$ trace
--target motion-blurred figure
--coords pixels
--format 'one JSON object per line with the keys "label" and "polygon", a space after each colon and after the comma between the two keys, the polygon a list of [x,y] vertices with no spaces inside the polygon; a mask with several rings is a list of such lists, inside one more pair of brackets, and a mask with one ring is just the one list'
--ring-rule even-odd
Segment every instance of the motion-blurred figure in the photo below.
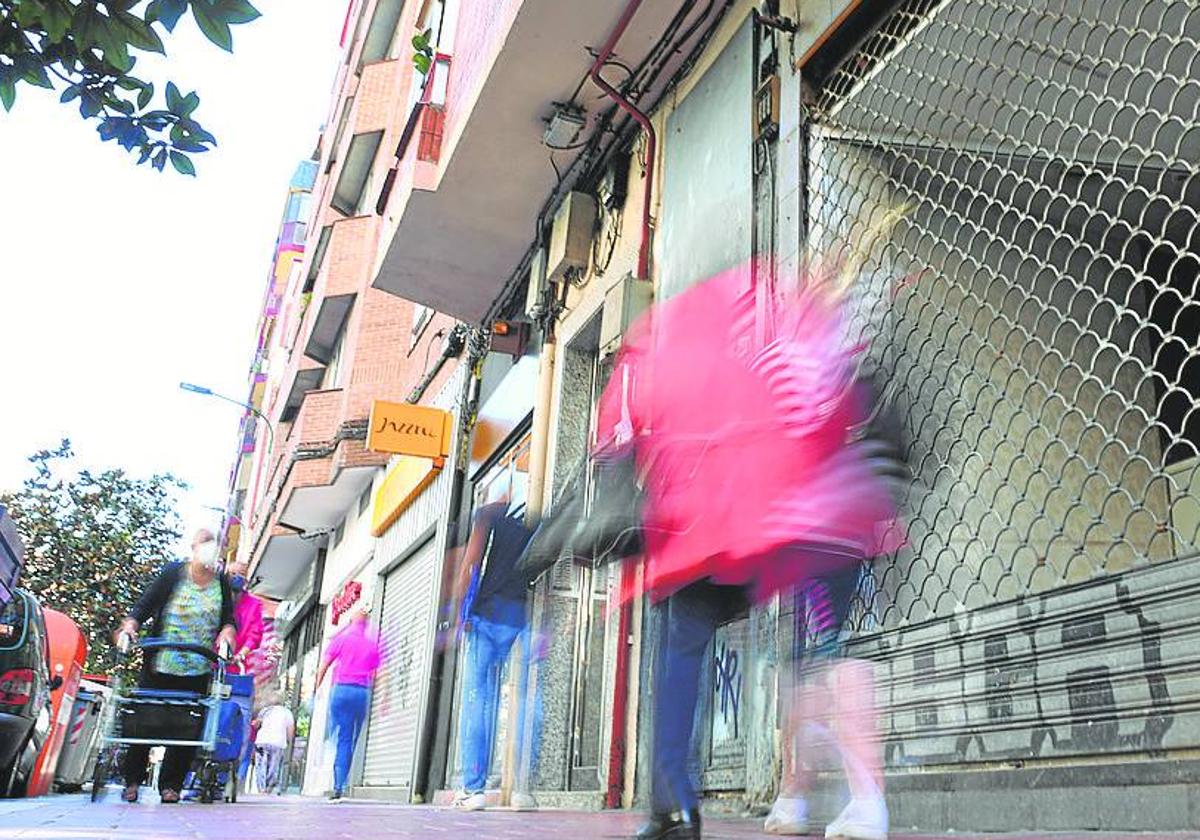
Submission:
{"label": "motion-blurred figure", "polygon": [[651,818],[636,836],[641,840],[700,838],[699,800],[686,770],[705,650],[718,625],[777,593],[830,584],[855,570],[858,561],[898,547],[894,503],[885,483],[872,468],[869,448],[854,440],[867,412],[855,390],[861,346],[851,346],[846,334],[842,277],[817,271],[786,284],[783,294],[765,293],[750,265],[725,272],[660,304],[628,332],[599,408],[598,458],[634,458],[643,488],[644,575],[625,575],[624,599],[647,594],[664,611],[665,629],[656,670]]}
{"label": "motion-blurred figure", "polygon": [[371,682],[382,661],[382,650],[378,633],[370,624],[370,608],[364,604],[356,607],[351,616],[350,624],[330,641],[317,675],[316,686],[320,686],[328,670],[333,669],[333,685],[329,701],[329,724],[328,731],[331,737],[336,731],[336,752],[333,789],[329,798],[335,801],[342,799],[347,789],[350,769],[356,745],[367,716]]}
{"label": "motion-blurred figure", "polygon": [[[525,523],[524,487],[512,488],[506,479],[489,486],[487,502],[476,511],[456,585],[456,603],[461,604],[460,617],[466,646],[460,718],[459,747],[464,786],[453,804],[460,809],[474,811],[486,807],[485,789],[494,745],[500,692],[500,676],[515,642],[522,637],[529,639],[526,601],[530,583],[517,566],[533,532]],[[514,804],[525,810],[537,807],[528,790],[519,790]],[[523,713],[518,716],[518,730],[523,730],[525,695],[523,690],[517,700]],[[523,645],[523,664],[527,670],[532,652],[528,643]],[[523,731],[514,732],[518,745],[524,741]],[[529,756],[518,756],[518,761],[530,762]]]}

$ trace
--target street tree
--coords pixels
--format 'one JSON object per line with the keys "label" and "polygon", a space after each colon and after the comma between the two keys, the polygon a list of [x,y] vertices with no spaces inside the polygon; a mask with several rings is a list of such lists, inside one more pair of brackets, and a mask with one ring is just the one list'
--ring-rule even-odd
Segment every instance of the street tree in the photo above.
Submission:
{"label": "street tree", "polygon": [[170,473],[135,479],[119,468],[95,472],[78,467],[69,440],[63,440],[57,448],[38,451],[29,458],[34,470],[20,490],[0,496],[11,515],[24,542],[26,563],[20,582],[45,605],[65,613],[78,624],[90,643],[88,668],[104,671],[114,628],[167,559],[180,536],[175,494],[186,486]]}
{"label": "street tree", "polygon": [[188,10],[204,36],[221,48],[232,52],[232,27],[259,18],[259,11],[247,0],[13,0],[0,0],[0,102],[7,111],[14,107],[19,83],[47,89],[59,89],[62,103],[77,103],[82,118],[96,122],[100,137],[138,155],[138,165],[147,163],[161,171],[168,161],[181,174],[195,175],[191,154],[204,152],[216,145],[216,139],[193,117],[201,101],[195,91],[184,95],[173,82],[166,82],[160,104],[154,105],[156,85],[134,74],[139,52],[167,54],[162,35],[171,33]]}

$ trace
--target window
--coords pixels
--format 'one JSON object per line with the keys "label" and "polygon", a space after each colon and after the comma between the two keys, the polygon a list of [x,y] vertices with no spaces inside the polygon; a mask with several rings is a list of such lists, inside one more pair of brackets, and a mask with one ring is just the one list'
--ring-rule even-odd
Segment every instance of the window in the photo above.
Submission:
{"label": "window", "polygon": [[352,112],[354,103],[354,96],[346,98],[338,121],[338,125],[329,154],[329,159],[325,171],[327,175],[330,172],[337,161],[342,139],[349,122],[349,118]]}
{"label": "window", "polygon": [[309,293],[313,290],[322,265],[333,229],[333,225],[326,225],[322,230],[308,267],[308,271],[302,293]]}
{"label": "window", "polygon": [[345,527],[345,523],[343,519],[334,530],[331,540],[331,546],[335,548],[341,543],[344,537]]}
{"label": "window", "polygon": [[367,31],[357,68],[360,72],[365,64],[379,61],[390,57],[390,53],[404,5],[403,0],[378,0]]}
{"label": "window", "polygon": [[358,515],[362,516],[366,511],[370,505],[372,494],[373,486],[369,484],[360,496],[358,502]]}
{"label": "window", "polygon": [[344,321],[334,345],[321,383],[322,389],[331,389],[338,388],[341,373],[343,352],[347,330]]}
{"label": "window", "polygon": [[338,179],[331,205],[336,210],[346,216],[356,215],[360,212],[367,185],[383,135],[383,130],[355,135],[352,140]]}

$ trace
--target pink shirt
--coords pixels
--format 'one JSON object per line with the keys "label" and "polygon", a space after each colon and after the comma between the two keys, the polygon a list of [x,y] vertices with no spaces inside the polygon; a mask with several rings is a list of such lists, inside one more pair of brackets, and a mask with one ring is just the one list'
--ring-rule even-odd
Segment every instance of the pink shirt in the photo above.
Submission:
{"label": "pink shirt", "polygon": [[355,621],[331,639],[324,655],[325,662],[331,664],[333,673],[332,682],[336,684],[369,685],[371,678],[380,665],[382,656],[378,633],[370,627],[367,622]]}
{"label": "pink shirt", "polygon": [[258,648],[262,641],[264,633],[263,614],[262,602],[255,596],[247,592],[243,592],[240,596],[236,597],[234,608],[234,616],[237,629],[237,649],[235,653],[245,649],[252,652]]}

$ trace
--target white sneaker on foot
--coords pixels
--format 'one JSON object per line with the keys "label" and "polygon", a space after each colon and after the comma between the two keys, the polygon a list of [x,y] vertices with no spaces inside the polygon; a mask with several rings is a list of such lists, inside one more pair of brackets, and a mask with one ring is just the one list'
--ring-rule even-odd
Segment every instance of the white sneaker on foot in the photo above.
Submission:
{"label": "white sneaker on foot", "polygon": [[453,803],[454,808],[465,811],[480,811],[486,809],[486,796],[484,792],[470,793],[464,791],[457,796]]}
{"label": "white sneaker on foot", "polygon": [[784,797],[780,796],[774,803],[766,819],[764,829],[766,833],[781,835],[803,835],[808,833],[807,804],[806,799],[795,797]]}
{"label": "white sneaker on foot", "polygon": [[539,803],[533,794],[526,792],[513,792],[511,799],[511,805],[514,810],[519,811],[536,811],[539,807]]}
{"label": "white sneaker on foot", "polygon": [[862,799],[853,799],[835,820],[828,825],[825,834],[827,840],[838,838],[842,840],[887,840],[888,830],[888,811],[884,800],[881,796]]}

